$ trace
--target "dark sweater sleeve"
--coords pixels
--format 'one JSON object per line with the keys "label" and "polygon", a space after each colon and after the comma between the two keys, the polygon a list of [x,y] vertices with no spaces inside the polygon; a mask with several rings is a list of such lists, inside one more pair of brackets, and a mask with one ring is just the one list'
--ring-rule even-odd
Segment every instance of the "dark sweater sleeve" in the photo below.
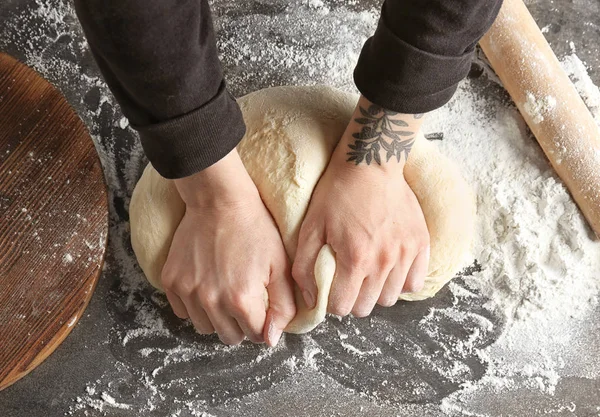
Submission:
{"label": "dark sweater sleeve", "polygon": [[369,100],[387,109],[407,114],[426,113],[446,104],[456,91],[458,84],[469,73],[473,51],[477,43],[494,22],[503,0],[385,0],[378,26],[374,35],[365,42],[354,73],[354,80],[359,91]]}
{"label": "dark sweater sleeve", "polygon": [[246,132],[240,108],[226,88],[218,55],[209,6],[207,0],[75,0],[76,11],[95,59],[107,83],[132,126],[139,132],[142,145],[147,156],[158,172],[166,178],[179,178],[191,175],[217,162],[236,146]]}

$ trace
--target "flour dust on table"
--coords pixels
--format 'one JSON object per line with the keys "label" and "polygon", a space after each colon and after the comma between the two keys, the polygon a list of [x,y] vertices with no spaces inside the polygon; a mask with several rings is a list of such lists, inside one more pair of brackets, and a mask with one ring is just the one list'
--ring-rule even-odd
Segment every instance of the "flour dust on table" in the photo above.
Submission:
{"label": "flour dust on table", "polygon": [[[360,407],[383,415],[388,410],[415,410],[414,404],[439,403],[447,415],[475,412],[486,415],[491,399],[518,414],[533,405],[543,411],[573,406],[553,399],[573,369],[595,378],[600,374],[600,366],[593,359],[593,341],[575,357],[568,343],[579,335],[582,324],[596,312],[600,251],[584,220],[526,128],[516,109],[508,103],[498,85],[483,75],[464,83],[450,105],[429,116],[428,133],[444,133],[439,147],[458,163],[478,195],[475,255],[477,263],[433,300],[376,310],[369,319],[329,319],[307,336],[285,336],[281,345],[271,351],[248,344],[233,348],[213,344],[217,339],[196,336],[189,324],[178,324],[169,311],[166,301],[132,276],[114,289],[114,299],[123,311],[112,339],[123,344],[113,352],[127,375],[132,373],[145,384],[136,391],[137,399],[128,403],[140,410],[162,409],[161,402],[153,400],[153,391],[181,402],[181,409],[225,410],[242,414],[271,392],[289,389],[324,377],[338,401],[330,401],[330,410],[340,409],[354,391],[363,394]],[[528,390],[532,399],[523,409],[508,400],[514,390]],[[128,265],[134,260],[124,241],[121,261]],[[597,97],[596,86],[586,84],[582,97]],[[582,70],[576,57],[569,57],[567,69]],[[133,365],[141,355],[145,364],[142,368]],[[501,98],[489,98],[485,91],[492,90]],[[111,377],[107,379],[90,385],[106,386]],[[131,385],[131,378],[125,378],[123,387]],[[575,404],[585,399],[572,395]]]}

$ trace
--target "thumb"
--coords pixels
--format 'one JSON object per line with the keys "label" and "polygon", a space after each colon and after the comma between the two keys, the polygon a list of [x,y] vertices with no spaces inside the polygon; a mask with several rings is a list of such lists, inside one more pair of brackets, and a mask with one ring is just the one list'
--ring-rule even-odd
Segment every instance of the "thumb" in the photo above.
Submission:
{"label": "thumb", "polygon": [[319,253],[324,244],[316,233],[303,238],[301,233],[292,270],[292,275],[301,292],[306,305],[309,309],[313,309],[316,305],[317,295],[317,288],[314,273],[314,267]]}
{"label": "thumb", "polygon": [[264,331],[264,338],[268,345],[272,347],[277,344],[285,328],[292,320],[296,313],[296,308],[294,294],[294,283],[291,277],[290,268],[286,255],[285,267],[281,268],[274,268],[271,274],[270,281],[266,289],[268,294],[268,307]]}

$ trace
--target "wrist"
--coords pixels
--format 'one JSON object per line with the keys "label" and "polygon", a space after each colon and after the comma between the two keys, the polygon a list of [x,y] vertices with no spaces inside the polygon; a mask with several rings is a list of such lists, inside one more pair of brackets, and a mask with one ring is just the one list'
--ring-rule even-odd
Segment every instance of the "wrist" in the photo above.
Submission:
{"label": "wrist", "polygon": [[228,155],[209,167],[193,175],[183,178],[174,180],[177,190],[188,208],[204,208],[222,206],[231,206],[236,205],[258,195],[258,191],[248,174],[235,148]]}
{"label": "wrist", "polygon": [[363,96],[361,96],[345,132],[337,146],[331,162],[341,167],[347,165],[349,169],[360,170],[379,171],[393,174],[402,173],[411,150],[423,123],[423,114],[403,114],[388,110],[371,102]]}

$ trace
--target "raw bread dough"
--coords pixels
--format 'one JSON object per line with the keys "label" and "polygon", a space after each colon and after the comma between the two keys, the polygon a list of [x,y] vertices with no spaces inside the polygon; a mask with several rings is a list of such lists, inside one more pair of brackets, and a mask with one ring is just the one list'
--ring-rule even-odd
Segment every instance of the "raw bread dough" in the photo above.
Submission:
{"label": "raw bread dough", "polygon": [[[238,148],[240,156],[279,228],[288,255],[293,259],[295,254],[299,230],[313,191],[350,119],[359,97],[324,86],[309,87],[276,87],[258,91],[238,99],[248,129]],[[436,146],[420,136],[416,140],[405,169],[406,180],[418,198],[424,213],[431,239],[431,253],[429,270],[423,290],[417,293],[402,294],[402,300],[422,300],[433,296],[468,262],[475,218],[475,201],[472,193],[455,164],[439,152]],[[132,245],[140,265],[150,283],[161,290],[160,275],[167,256],[173,235],[185,211],[185,206],[172,182],[161,177],[149,163],[134,191],[130,206],[130,216]],[[306,333],[325,319],[330,286],[335,272],[335,255],[329,245],[325,245],[320,252],[315,267],[315,276],[318,288],[317,307],[311,310],[307,309],[300,294],[296,290],[297,315],[285,330],[292,333]]]}

